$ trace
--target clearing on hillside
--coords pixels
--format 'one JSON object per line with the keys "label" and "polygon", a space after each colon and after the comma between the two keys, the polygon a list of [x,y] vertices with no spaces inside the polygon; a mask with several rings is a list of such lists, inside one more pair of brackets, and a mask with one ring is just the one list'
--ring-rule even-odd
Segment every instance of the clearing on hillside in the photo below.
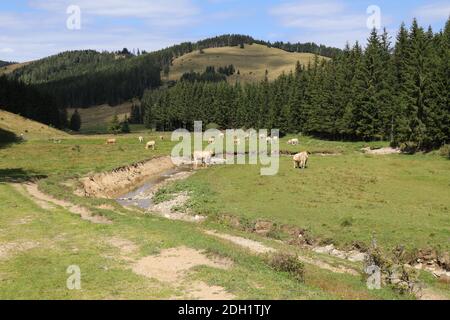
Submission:
{"label": "clearing on hillside", "polygon": [[[223,67],[228,65],[233,64],[236,70],[236,73],[228,78],[230,82],[234,82],[238,80],[242,82],[252,82],[264,80],[266,70],[268,70],[268,76],[269,80],[274,80],[284,72],[286,74],[295,69],[298,60],[303,66],[314,61],[315,55],[310,53],[292,53],[279,49],[257,44],[252,45],[245,45],[244,49],[238,47],[225,47],[204,49],[202,54],[198,50],[182,56],[174,60],[170,70],[168,80],[179,80],[184,73],[192,71],[199,72],[203,72],[207,66]],[[238,69],[241,75],[237,74]],[[328,58],[321,57],[323,60]],[[168,78],[163,76],[164,80]]]}
{"label": "clearing on hillside", "polygon": [[[115,114],[118,116],[119,120],[122,120],[126,117],[130,117],[130,115],[132,104],[131,102],[127,102],[113,107],[106,104],[92,107],[84,109],[79,108],[78,111],[82,119],[82,123],[81,132],[104,132]],[[68,113],[69,119],[73,113],[74,113],[75,109],[68,109]]]}
{"label": "clearing on hillside", "polygon": [[50,127],[46,125],[23,117],[0,109],[0,129],[3,130],[14,133],[17,137],[24,133],[25,139],[45,139],[61,137],[68,136],[68,134],[64,132]]}
{"label": "clearing on hillside", "polygon": [[18,63],[5,66],[0,68],[0,75],[7,74],[9,74],[13,72],[18,69],[30,64],[31,62],[25,62],[23,63]]}

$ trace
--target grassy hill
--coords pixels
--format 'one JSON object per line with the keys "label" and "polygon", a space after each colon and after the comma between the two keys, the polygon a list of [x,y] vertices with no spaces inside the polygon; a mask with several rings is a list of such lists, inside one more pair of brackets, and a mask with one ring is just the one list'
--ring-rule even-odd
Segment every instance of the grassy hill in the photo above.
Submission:
{"label": "grassy hill", "polygon": [[0,66],[0,75],[5,74],[9,74],[17,70],[30,64],[32,62],[25,62],[23,63],[17,63]]}
{"label": "grassy hill", "polygon": [[68,134],[64,132],[50,127],[46,125],[23,117],[0,109],[0,130],[3,132],[7,132],[12,133],[19,137],[23,133],[26,140],[34,140],[47,139],[51,138],[68,136]]}
{"label": "grassy hill", "polygon": [[[131,102],[127,102],[120,105],[112,107],[106,104],[92,107],[85,109],[77,109],[80,115],[82,120],[81,132],[86,133],[92,133],[105,132],[107,128],[108,124],[116,113],[120,120],[123,120],[126,116],[129,117],[130,115],[132,104]],[[69,119],[73,113],[74,113],[75,109],[68,109],[68,113]]]}
{"label": "grassy hill", "polygon": [[[192,71],[199,72],[203,72],[207,66],[223,67],[228,65],[233,64],[240,73],[229,77],[229,82],[234,82],[238,80],[245,82],[259,81],[264,79],[265,71],[268,70],[268,74],[269,80],[274,80],[284,72],[288,73],[295,68],[297,61],[304,65],[306,65],[314,60],[314,54],[308,53],[293,53],[278,49],[256,44],[246,45],[243,50],[239,46],[233,47],[225,47],[204,49],[202,53],[198,50],[182,56],[174,60],[173,64],[170,68],[169,77],[163,77],[167,80],[179,80],[184,73]],[[322,57],[324,60],[329,58]]]}

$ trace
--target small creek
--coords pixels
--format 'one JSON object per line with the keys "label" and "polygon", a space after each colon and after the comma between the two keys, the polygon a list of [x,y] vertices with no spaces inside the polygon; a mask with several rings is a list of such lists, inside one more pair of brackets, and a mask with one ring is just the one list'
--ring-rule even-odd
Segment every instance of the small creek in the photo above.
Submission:
{"label": "small creek", "polygon": [[155,187],[174,177],[179,174],[192,171],[192,167],[188,166],[179,166],[163,172],[151,178],[146,181],[141,185],[135,189],[123,195],[116,199],[117,202],[123,206],[127,207],[132,206],[147,210],[153,206],[153,202],[152,198]]}

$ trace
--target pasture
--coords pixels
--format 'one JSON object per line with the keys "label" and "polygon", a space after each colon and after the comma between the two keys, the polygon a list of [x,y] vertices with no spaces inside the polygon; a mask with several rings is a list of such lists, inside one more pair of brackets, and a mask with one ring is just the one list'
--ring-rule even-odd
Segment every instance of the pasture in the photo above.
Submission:
{"label": "pasture", "polygon": [[[135,134],[114,136],[104,135],[64,137],[60,144],[40,138],[0,148],[0,247],[0,297],[16,299],[48,298],[69,299],[163,299],[200,297],[188,289],[193,283],[202,282],[237,299],[411,299],[409,295],[399,295],[388,287],[374,291],[368,290],[361,276],[329,272],[311,264],[305,264],[305,280],[302,284],[285,272],[280,272],[267,265],[264,257],[254,255],[242,248],[204,233],[205,227],[256,240],[278,249],[316,258],[315,254],[293,247],[285,247],[275,240],[234,230],[213,220],[206,222],[205,226],[176,221],[122,208],[113,200],[84,198],[73,195],[74,179],[92,172],[101,172],[170,153],[173,144],[166,133],[164,142],[158,139],[161,134],[142,131]],[[360,154],[358,150],[365,143],[344,143],[323,141],[302,137],[298,147],[286,145],[287,137],[281,141],[281,149],[342,153],[338,156],[311,155],[309,169],[294,170],[291,158],[283,156],[278,176],[260,177],[258,166],[219,166],[199,171],[177,186],[191,191],[190,205],[201,214],[227,213],[252,220],[266,219],[307,228],[316,236],[343,245],[356,241],[368,242],[374,232],[381,246],[391,246],[402,243],[408,246],[437,246],[448,251],[450,237],[448,215],[450,205],[448,194],[450,170],[448,161],[436,155],[396,156],[377,157]],[[203,250],[207,257],[226,259],[231,265],[225,270],[199,264],[182,282],[172,281],[169,285],[160,279],[142,276],[133,271],[134,263],[168,249],[182,247]],[[113,223],[105,225],[89,223],[60,206],[46,211],[12,184],[38,179],[40,189],[53,196],[88,208],[96,214],[108,218]],[[82,273],[82,290],[68,290],[65,285],[67,277],[66,268],[70,265],[79,265]],[[425,282],[446,295],[449,287],[424,274]],[[138,140],[141,135],[147,140],[157,140],[156,150],[146,150]],[[117,145],[105,145],[106,138],[117,138]],[[329,264],[338,264],[329,256]],[[134,248],[125,254],[124,248]]]}

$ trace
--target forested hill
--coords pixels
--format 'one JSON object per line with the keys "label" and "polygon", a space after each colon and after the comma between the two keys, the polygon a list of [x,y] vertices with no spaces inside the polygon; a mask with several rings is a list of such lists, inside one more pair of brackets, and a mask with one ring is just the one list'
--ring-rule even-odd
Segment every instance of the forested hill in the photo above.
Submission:
{"label": "forested hill", "polygon": [[93,50],[75,51],[66,52],[36,61],[15,70],[10,75],[13,79],[22,81],[27,84],[32,84],[54,96],[59,106],[64,107],[85,107],[107,103],[114,105],[119,104],[134,97],[140,97],[145,90],[160,86],[161,82],[160,75],[162,70],[168,70],[176,58],[194,51],[209,48],[241,46],[255,43],[280,48],[285,51],[306,52],[334,56],[339,49],[330,48],[313,44],[286,44],[279,42],[272,44],[267,42],[254,40],[251,36],[237,35],[224,35],[199,41],[194,43],[188,42],[150,53],[144,51],[133,55],[126,49],[120,52],[98,52]]}

